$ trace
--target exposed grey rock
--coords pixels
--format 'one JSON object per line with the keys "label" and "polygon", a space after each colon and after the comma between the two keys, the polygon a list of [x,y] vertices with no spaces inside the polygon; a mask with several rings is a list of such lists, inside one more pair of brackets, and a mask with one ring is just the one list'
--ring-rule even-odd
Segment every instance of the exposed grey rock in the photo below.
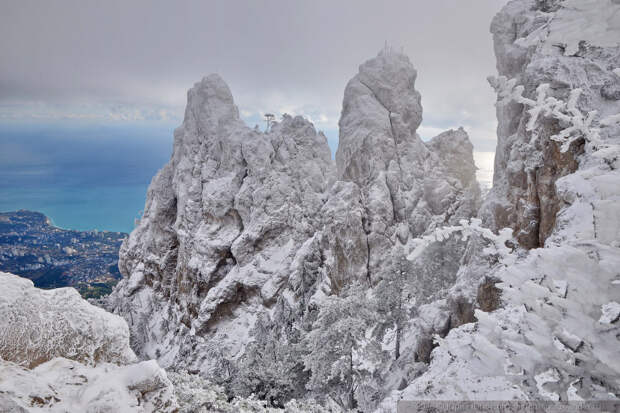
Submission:
{"label": "exposed grey rock", "polygon": [[[556,42],[559,37],[571,42],[574,32],[578,36],[578,20],[571,24],[570,19],[589,19],[589,14],[580,9],[561,8],[559,2],[529,0],[509,3],[494,19],[491,28],[493,34],[499,74],[515,80],[526,89],[523,95],[534,96],[539,85],[545,83],[552,85],[549,94],[566,102],[571,90],[579,88],[584,90],[577,106],[584,113],[598,109],[599,114],[614,113],[615,102],[605,102],[605,99],[614,101],[614,90],[620,79],[612,70],[620,65],[617,46],[610,47],[604,42],[604,47],[592,40],[577,56],[567,54],[572,45]],[[583,151],[583,140],[577,141],[567,153],[561,153],[560,144],[549,139],[567,126],[554,119],[544,119],[534,131],[527,131],[526,124],[529,118],[528,108],[514,102],[497,106],[498,128],[498,142],[495,159],[494,185],[480,214],[493,229],[512,227],[520,244],[528,249],[543,246],[553,230],[557,214],[563,202],[556,190],[556,183],[560,178],[577,170],[579,157]],[[567,23],[552,22],[553,14],[548,11],[559,12]],[[597,12],[584,3],[584,10],[593,10],[593,19],[598,18]],[[587,24],[598,25],[603,24],[592,21]],[[588,35],[584,33],[582,45]],[[553,27],[553,23],[565,25]]]}
{"label": "exposed grey rock", "polygon": [[461,219],[473,216],[477,211],[480,194],[475,175],[471,144],[464,130],[448,131],[433,139],[426,145],[415,132],[422,121],[422,108],[419,94],[415,88],[416,72],[407,56],[385,49],[376,57],[361,65],[358,73],[348,84],[345,90],[342,115],[339,123],[340,137],[336,159],[339,180],[355,183],[359,190],[364,211],[362,221],[367,240],[368,263],[365,276],[374,283],[394,269],[392,252],[397,244],[404,244],[410,236],[417,237],[433,226],[457,222]]}

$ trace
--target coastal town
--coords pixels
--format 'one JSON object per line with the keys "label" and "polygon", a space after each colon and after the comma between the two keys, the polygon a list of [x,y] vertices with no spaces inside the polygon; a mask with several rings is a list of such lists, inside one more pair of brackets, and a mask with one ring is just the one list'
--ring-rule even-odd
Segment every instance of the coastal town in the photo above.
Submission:
{"label": "coastal town", "polygon": [[62,229],[53,225],[50,219],[42,213],[24,210],[0,213],[0,271],[10,272],[32,280],[36,287],[42,288],[75,287],[86,298],[97,298],[108,293],[121,277],[118,268],[118,251],[123,240],[128,235],[120,232],[98,231],[81,231]]}

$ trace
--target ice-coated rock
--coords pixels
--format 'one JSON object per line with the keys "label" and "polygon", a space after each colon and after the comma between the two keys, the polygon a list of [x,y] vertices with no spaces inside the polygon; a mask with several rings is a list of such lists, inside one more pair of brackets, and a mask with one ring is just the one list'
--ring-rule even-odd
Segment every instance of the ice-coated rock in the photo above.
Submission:
{"label": "ice-coated rock", "polygon": [[81,298],[78,292],[72,288],[62,288],[50,290],[42,290],[34,287],[32,281],[12,274],[0,272],[0,358],[28,368],[32,368],[56,357],[63,357],[84,363],[91,364],[103,362],[124,364],[135,360],[135,356],[129,345],[129,331],[124,320],[90,304]]}
{"label": "ice-coated rock", "polygon": [[[347,268],[348,263],[338,262],[339,274],[355,271],[360,274],[359,264],[367,254],[366,277],[374,283],[394,268],[391,261],[400,259],[392,254],[398,244],[405,244],[409,236],[417,237],[436,225],[455,223],[460,219],[472,217],[477,211],[480,194],[478,184],[475,180],[475,169],[472,152],[473,147],[463,129],[445,132],[425,144],[416,132],[422,120],[421,98],[415,87],[417,73],[406,56],[386,48],[377,56],[361,65],[358,74],[351,79],[345,89],[342,114],[339,122],[340,138],[336,158],[339,180],[354,183],[359,189],[359,201],[354,205],[362,205],[361,219],[366,236],[367,250],[357,249],[355,267]],[[336,256],[333,260],[337,262],[341,259]],[[326,210],[325,215],[334,216]]]}
{"label": "ice-coated rock", "polygon": [[[325,296],[337,293],[357,280],[372,288],[395,269],[407,240],[437,226],[476,215],[480,194],[475,178],[471,144],[464,130],[448,131],[425,144],[416,133],[422,114],[419,94],[414,87],[416,72],[406,56],[387,49],[364,64],[345,90],[338,152],[334,164],[325,138],[306,119],[285,115],[265,133],[243,125],[227,85],[216,74],[207,77],[190,89],[184,122],[176,131],[173,156],[149,186],[144,216],[121,249],[119,267],[125,277],[107,300],[108,307],[128,320],[134,348],[140,357],[155,358],[165,367],[184,368],[246,394],[264,389],[252,368],[252,356],[275,347],[287,355],[299,346],[300,332],[310,328]],[[434,251],[450,263],[424,267],[423,276],[437,279],[431,284],[442,289],[453,282],[465,243],[460,243],[456,249]],[[301,397],[307,389],[297,375],[293,381],[281,378],[287,387],[279,397]],[[304,371],[299,354],[277,362],[290,367],[290,375]],[[251,342],[251,355],[245,351]]]}
{"label": "ice-coated rock", "polygon": [[305,119],[286,115],[266,133],[248,128],[240,119],[229,89],[218,75],[210,75],[189,90],[184,122],[175,132],[174,151],[170,162],[157,174],[149,188],[144,216],[121,249],[119,266],[125,277],[111,298],[112,306],[127,319],[131,329],[134,348],[142,357],[156,357],[166,366],[183,366],[195,370],[209,371],[214,369],[220,353],[226,360],[238,357],[251,337],[249,333],[258,315],[273,305],[303,260],[295,258],[305,246],[310,254],[319,244],[308,242],[322,226],[321,210],[326,200],[333,166],[326,138]]}

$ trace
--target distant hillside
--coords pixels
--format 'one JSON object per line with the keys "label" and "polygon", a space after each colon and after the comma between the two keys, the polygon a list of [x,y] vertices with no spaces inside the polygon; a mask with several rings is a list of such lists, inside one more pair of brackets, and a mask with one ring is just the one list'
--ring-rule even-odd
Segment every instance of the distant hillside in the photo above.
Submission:
{"label": "distant hillside", "polygon": [[109,293],[121,277],[117,265],[119,247],[127,234],[119,232],[66,230],[53,226],[50,219],[38,212],[19,210],[21,211],[0,213],[0,271],[10,272],[32,280],[38,288],[55,288],[69,286],[76,287],[85,298],[95,298]]}

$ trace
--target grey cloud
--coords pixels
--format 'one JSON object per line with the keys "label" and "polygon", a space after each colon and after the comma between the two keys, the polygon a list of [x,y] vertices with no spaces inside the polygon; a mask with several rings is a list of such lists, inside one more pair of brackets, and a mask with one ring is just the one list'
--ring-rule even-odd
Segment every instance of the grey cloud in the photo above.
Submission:
{"label": "grey cloud", "polygon": [[142,107],[163,107],[182,112],[187,89],[204,75],[213,72],[220,73],[229,84],[240,108],[248,112],[273,111],[289,108],[317,115],[326,114],[330,128],[335,126],[346,81],[355,74],[360,63],[376,54],[385,42],[407,53],[418,70],[418,88],[422,94],[426,128],[436,127],[433,120],[456,124],[469,123],[477,133],[493,136],[471,136],[476,143],[494,139],[494,97],[484,78],[495,71],[492,44],[488,28],[492,17],[503,4],[504,0],[326,1],[291,1],[285,0],[247,1],[107,1],[83,0],[45,2],[26,0],[1,3],[0,11],[0,104],[9,105],[15,102],[44,102],[50,105],[69,105],[76,102]]}

